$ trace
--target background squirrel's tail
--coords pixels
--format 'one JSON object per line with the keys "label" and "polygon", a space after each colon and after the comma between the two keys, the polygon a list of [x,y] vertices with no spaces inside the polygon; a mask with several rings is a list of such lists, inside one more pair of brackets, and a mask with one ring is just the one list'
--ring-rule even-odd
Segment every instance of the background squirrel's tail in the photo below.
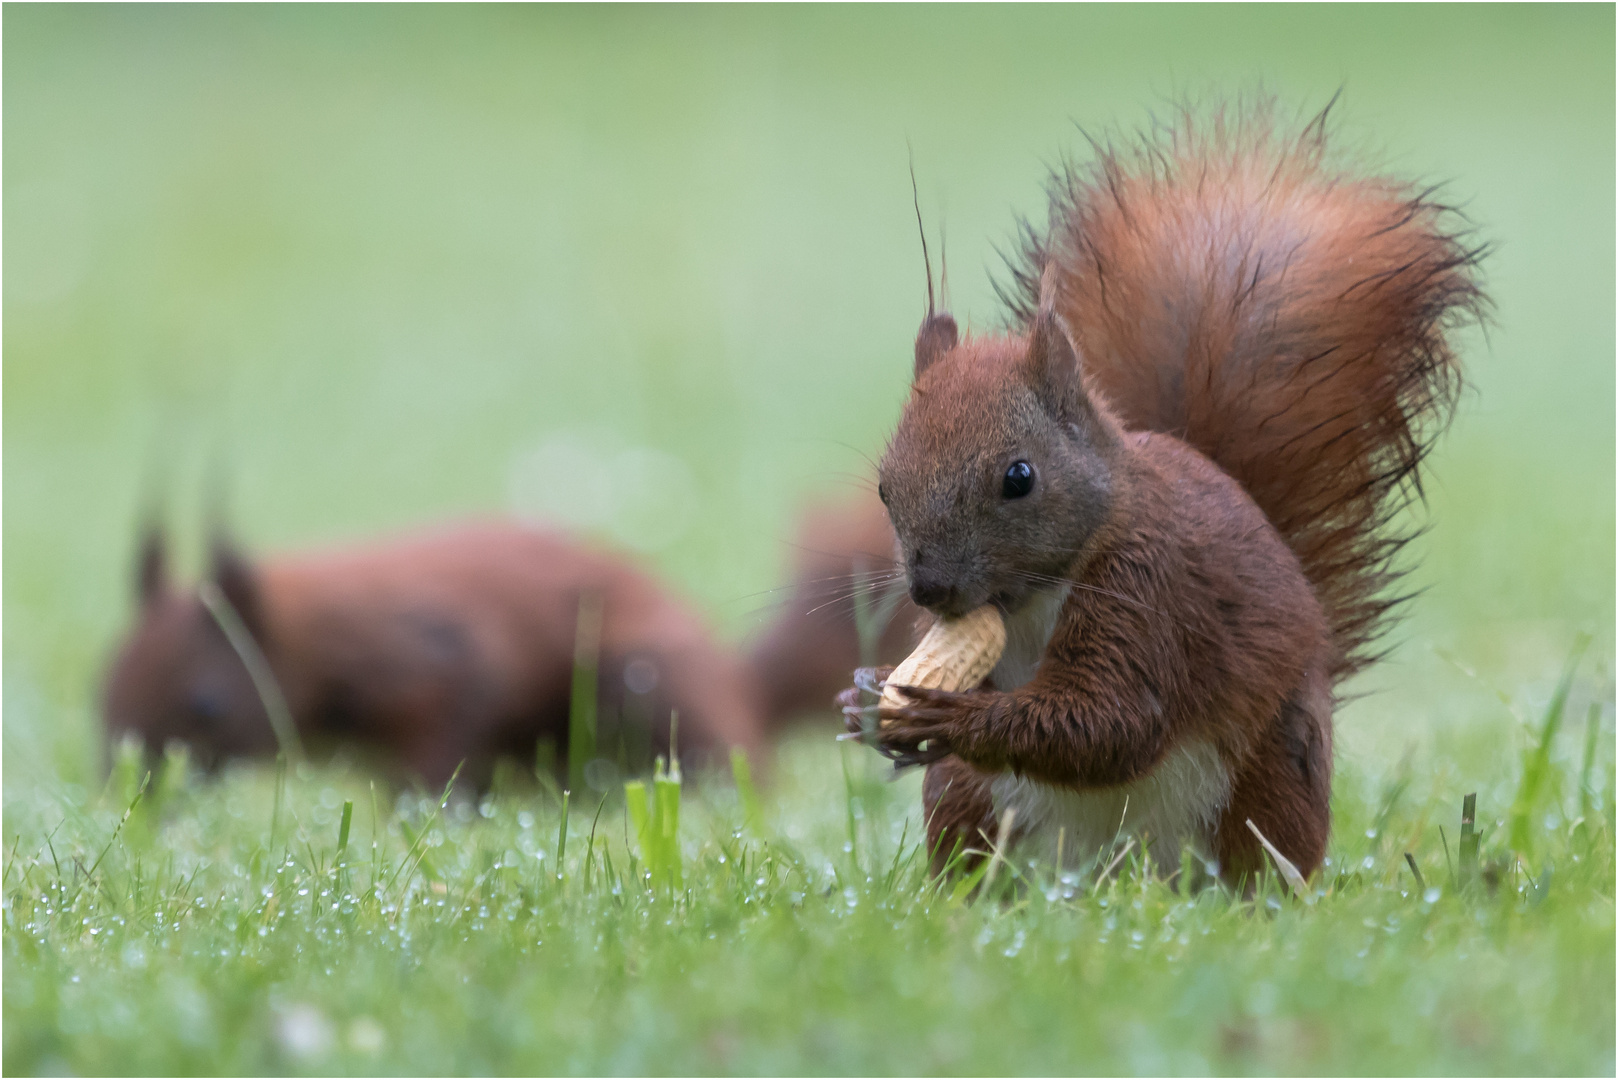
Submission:
{"label": "background squirrel's tail", "polygon": [[1010,303],[1016,316],[1030,320],[1045,288],[1078,344],[1087,384],[1105,398],[1127,426],[1174,434],[1210,457],[1246,489],[1295,550],[1328,615],[1341,651],[1334,677],[1350,674],[1371,660],[1367,649],[1399,598],[1389,588],[1401,573],[1393,559],[1410,534],[1397,532],[1391,521],[1420,491],[1418,468],[1452,410],[1462,379],[1447,333],[1482,316],[1486,302],[1473,276],[1483,248],[1468,245],[1464,218],[1432,195],[1388,178],[1356,178],[1331,166],[1325,143],[1326,111],[1292,135],[1278,129],[1271,102],[1180,116],[1125,147],[1097,143],[1094,164],[1062,170],[1053,181],[1051,228],[1044,237],[1030,232]]}

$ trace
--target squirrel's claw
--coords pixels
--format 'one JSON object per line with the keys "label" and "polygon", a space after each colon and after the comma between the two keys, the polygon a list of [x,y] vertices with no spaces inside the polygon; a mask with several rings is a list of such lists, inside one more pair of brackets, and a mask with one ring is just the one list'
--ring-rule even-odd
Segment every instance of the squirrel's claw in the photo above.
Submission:
{"label": "squirrel's claw", "polygon": [[908,701],[903,707],[881,709],[881,726],[876,735],[879,751],[896,762],[896,767],[930,763],[954,752],[952,741],[977,704],[977,696],[971,692],[952,692],[934,688],[904,687],[903,692]]}
{"label": "squirrel's claw", "polygon": [[890,665],[886,666],[857,668],[852,676],[856,689],[879,696],[894,668]]}
{"label": "squirrel's claw", "polygon": [[845,727],[848,732],[863,734],[875,728],[877,716],[877,705],[873,698],[879,696],[889,674],[894,669],[890,666],[857,668],[853,676],[854,686],[845,689],[836,695],[834,702],[840,709],[844,717]]}
{"label": "squirrel's claw", "polygon": [[949,735],[954,724],[959,718],[966,695],[918,687],[900,687],[909,703],[898,708],[867,703],[869,695],[879,695],[893,671],[892,667],[858,668],[854,674],[854,686],[841,691],[835,699],[842,712],[849,739],[854,736],[894,762],[897,769],[934,762],[951,753]]}

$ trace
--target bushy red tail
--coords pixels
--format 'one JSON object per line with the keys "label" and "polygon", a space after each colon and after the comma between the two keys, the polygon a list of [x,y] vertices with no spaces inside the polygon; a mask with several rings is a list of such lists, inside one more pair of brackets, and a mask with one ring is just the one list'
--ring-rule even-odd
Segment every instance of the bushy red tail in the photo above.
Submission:
{"label": "bushy red tail", "polygon": [[1294,134],[1282,134],[1266,104],[1181,116],[1127,145],[1098,144],[1092,165],[1065,168],[1053,179],[1051,229],[1030,236],[1010,303],[1017,318],[1029,320],[1043,297],[1053,301],[1076,339],[1088,384],[1103,395],[1127,426],[1173,434],[1205,453],[1244,486],[1297,553],[1331,620],[1340,649],[1338,678],[1360,668],[1395,603],[1396,554],[1409,537],[1392,520],[1420,491],[1419,469],[1434,437],[1449,419],[1462,379],[1448,334],[1482,316],[1486,303],[1473,273],[1484,249],[1468,245],[1465,219],[1425,191],[1388,178],[1354,176],[1335,167],[1325,145],[1326,112]]}

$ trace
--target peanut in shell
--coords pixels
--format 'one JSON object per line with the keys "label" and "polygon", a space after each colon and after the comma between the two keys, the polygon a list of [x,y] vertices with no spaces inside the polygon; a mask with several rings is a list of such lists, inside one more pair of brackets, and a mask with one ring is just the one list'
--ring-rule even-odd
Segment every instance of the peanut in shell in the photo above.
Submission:
{"label": "peanut in shell", "polygon": [[932,626],[917,647],[888,677],[879,702],[884,707],[899,708],[909,701],[898,687],[905,686],[958,691],[976,688],[990,673],[998,662],[1006,647],[1006,630],[1002,616],[993,605],[984,605],[956,619],[941,619]]}

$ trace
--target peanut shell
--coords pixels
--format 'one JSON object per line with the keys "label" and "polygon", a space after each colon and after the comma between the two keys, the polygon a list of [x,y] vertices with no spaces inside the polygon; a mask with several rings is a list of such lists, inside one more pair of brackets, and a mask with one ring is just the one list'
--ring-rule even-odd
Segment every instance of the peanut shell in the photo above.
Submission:
{"label": "peanut shell", "polygon": [[1006,628],[998,609],[991,605],[984,605],[957,619],[941,619],[932,626],[912,653],[892,671],[882,692],[880,705],[900,708],[909,701],[897,687],[908,686],[956,691],[976,688],[992,671],[1006,648]]}

